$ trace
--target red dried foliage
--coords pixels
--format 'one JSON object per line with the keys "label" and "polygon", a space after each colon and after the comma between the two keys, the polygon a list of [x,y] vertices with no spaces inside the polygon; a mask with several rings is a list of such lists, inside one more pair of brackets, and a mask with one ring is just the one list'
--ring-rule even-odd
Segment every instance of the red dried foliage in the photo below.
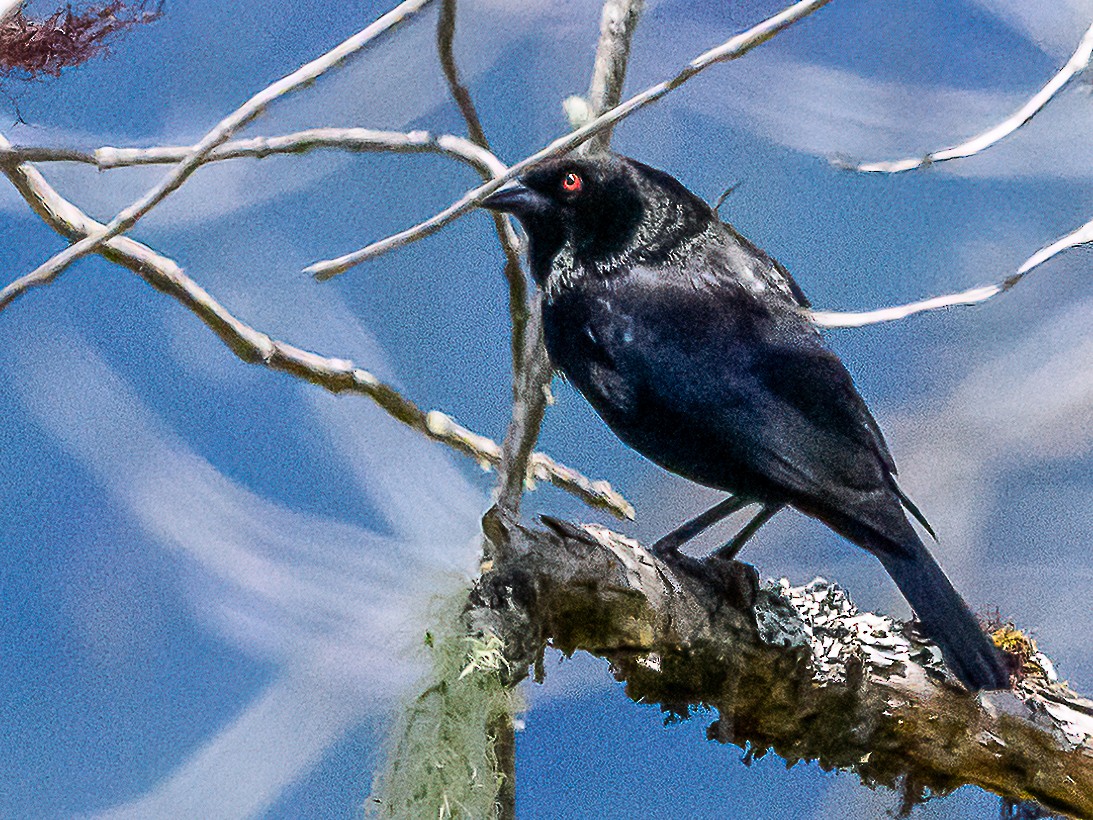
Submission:
{"label": "red dried foliage", "polygon": [[161,15],[161,3],[150,9],[147,2],[127,3],[122,0],[113,0],[104,4],[87,6],[78,9],[68,6],[43,19],[28,19],[21,9],[7,17],[0,25],[0,77],[17,76],[34,78],[40,75],[58,76],[63,68],[81,64],[106,50],[111,41],[133,27],[151,22]]}

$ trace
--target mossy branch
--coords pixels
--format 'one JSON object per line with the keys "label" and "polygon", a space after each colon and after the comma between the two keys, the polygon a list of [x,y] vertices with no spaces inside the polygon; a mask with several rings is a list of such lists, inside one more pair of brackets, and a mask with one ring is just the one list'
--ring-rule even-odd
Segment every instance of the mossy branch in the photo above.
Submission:
{"label": "mossy branch", "polygon": [[[1015,801],[1037,801],[1049,809],[1076,817],[1093,817],[1093,704],[1055,679],[1048,660],[1026,644],[1021,664],[1015,661],[1015,690],[971,695],[946,673],[938,650],[905,623],[856,609],[842,588],[819,579],[805,586],[760,585],[755,569],[737,562],[680,558],[666,565],[635,542],[597,526],[550,521],[552,532],[526,529],[494,512],[484,520],[488,536],[507,545],[502,552],[512,557],[483,575],[473,593],[467,620],[505,644],[507,684],[513,685],[538,665],[548,644],[568,653],[582,650],[607,659],[631,698],[683,718],[699,707],[712,707],[718,715],[708,728],[709,738],[738,745],[755,758],[773,751],[790,763],[804,760],[857,773],[864,783],[902,788],[908,808],[928,793],[944,794],[969,783]],[[996,639],[1013,647],[1013,631],[998,630]]]}

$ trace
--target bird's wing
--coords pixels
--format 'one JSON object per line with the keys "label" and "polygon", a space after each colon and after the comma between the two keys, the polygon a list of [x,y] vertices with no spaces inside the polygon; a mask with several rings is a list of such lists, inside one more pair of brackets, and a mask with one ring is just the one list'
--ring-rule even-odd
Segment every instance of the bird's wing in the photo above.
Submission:
{"label": "bird's wing", "polygon": [[598,351],[586,394],[625,441],[668,468],[699,481],[726,488],[775,487],[798,506],[834,506],[849,512],[867,494],[892,499],[894,463],[879,429],[839,358],[825,347],[820,336],[788,301],[759,298],[745,287],[695,287],[683,280],[668,285],[664,271],[633,271],[629,283],[608,293],[592,322]]}
{"label": "bird's wing", "polygon": [[896,466],[877,423],[855,387],[850,375],[839,358],[825,346],[819,336],[811,328],[801,327],[782,331],[774,339],[766,341],[760,352],[761,359],[756,374],[772,395],[802,418],[807,425],[823,437],[836,439],[849,448],[872,450],[890,473],[896,474]]}
{"label": "bird's wing", "polygon": [[752,261],[752,266],[756,274],[781,295],[795,303],[799,307],[808,308],[812,304],[788,270],[779,262],[738,232],[728,223],[721,222],[721,226],[728,238],[730,246],[735,244],[745,251]]}

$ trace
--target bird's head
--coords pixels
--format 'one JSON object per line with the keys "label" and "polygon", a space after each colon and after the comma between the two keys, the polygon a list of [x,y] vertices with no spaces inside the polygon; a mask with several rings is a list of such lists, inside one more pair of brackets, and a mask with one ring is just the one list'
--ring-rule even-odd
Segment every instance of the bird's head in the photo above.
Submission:
{"label": "bird's head", "polygon": [[541,285],[546,281],[556,258],[562,253],[584,267],[607,271],[621,264],[654,261],[668,253],[689,236],[701,231],[715,218],[708,205],[667,174],[617,154],[584,158],[566,157],[545,162],[483,200],[482,207],[513,214],[522,223],[529,239],[529,254],[533,275]]}

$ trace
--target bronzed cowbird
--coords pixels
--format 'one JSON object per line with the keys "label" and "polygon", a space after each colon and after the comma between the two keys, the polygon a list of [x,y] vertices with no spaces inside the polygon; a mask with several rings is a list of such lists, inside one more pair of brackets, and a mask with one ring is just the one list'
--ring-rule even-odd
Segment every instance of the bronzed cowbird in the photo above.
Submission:
{"label": "bronzed cowbird", "polygon": [[733,495],[659,541],[656,548],[666,552],[743,505],[760,503],[760,514],[728,551],[783,505],[795,507],[877,556],[915,611],[924,632],[939,645],[950,669],[970,690],[1006,688],[1009,678],[1002,658],[912,527],[908,512],[930,527],[895,482],[896,468],[880,430],[839,358],[828,348],[807,315],[805,297],[786,269],[720,219],[711,207],[670,175],[623,156],[606,155],[548,161],[486,199],[482,206],[516,215],[526,230],[531,271],[541,291],[545,343],[553,364],[586,398],[623,442],[669,471]]}

